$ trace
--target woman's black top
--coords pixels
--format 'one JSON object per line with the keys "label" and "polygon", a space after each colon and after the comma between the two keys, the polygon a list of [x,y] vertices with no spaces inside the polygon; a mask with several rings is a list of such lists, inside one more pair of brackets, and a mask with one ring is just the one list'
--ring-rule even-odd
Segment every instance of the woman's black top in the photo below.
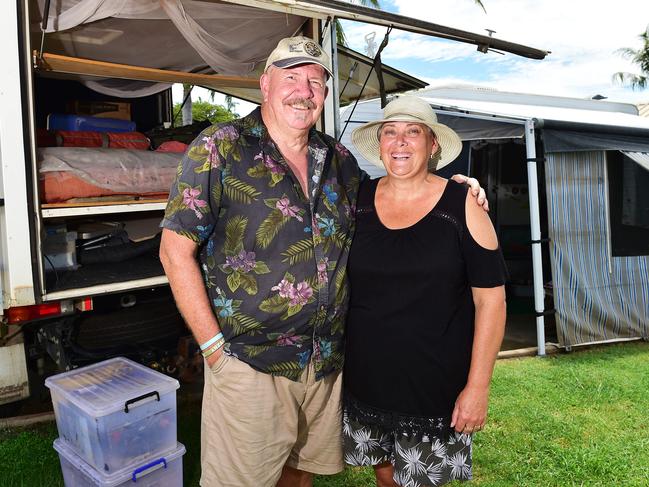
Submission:
{"label": "woman's black top", "polygon": [[347,405],[359,406],[366,411],[397,413],[406,421],[410,418],[438,418],[451,416],[456,398],[466,384],[470,365],[474,328],[474,309],[471,287],[496,287],[505,283],[506,271],[501,251],[485,249],[475,242],[466,225],[465,210],[466,188],[450,179],[438,203],[426,216],[410,227],[393,230],[383,226],[373,203],[378,180],[371,180],[363,184],[360,190],[356,214],[356,230],[349,257],[348,271],[351,287],[351,298],[346,327],[346,351],[344,371],[344,386]]}

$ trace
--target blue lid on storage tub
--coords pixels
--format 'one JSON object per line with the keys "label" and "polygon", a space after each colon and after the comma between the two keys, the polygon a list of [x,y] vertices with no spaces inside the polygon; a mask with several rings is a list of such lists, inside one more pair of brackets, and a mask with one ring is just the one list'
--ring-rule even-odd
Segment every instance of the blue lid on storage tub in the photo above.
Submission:
{"label": "blue lid on storage tub", "polygon": [[[178,485],[173,480],[165,482],[158,479],[152,483],[148,482],[147,476],[154,473],[160,469],[166,469],[170,463],[180,459],[187,452],[183,444],[178,443],[175,449],[168,452],[161,456],[157,455],[151,458],[143,465],[135,468],[131,467],[122,469],[114,473],[109,474],[97,470],[83,460],[61,438],[54,440],[53,447],[72,467],[76,469],[85,481],[82,485],[94,485],[102,487],[116,487],[124,485],[160,485]],[[178,480],[182,481],[182,471],[181,469]],[[75,475],[76,480],[80,478]]]}
{"label": "blue lid on storage tub", "polygon": [[156,400],[156,395],[162,395],[180,388],[177,380],[123,357],[118,357],[46,378],[45,385],[96,418],[127,408],[129,403],[151,400]]}

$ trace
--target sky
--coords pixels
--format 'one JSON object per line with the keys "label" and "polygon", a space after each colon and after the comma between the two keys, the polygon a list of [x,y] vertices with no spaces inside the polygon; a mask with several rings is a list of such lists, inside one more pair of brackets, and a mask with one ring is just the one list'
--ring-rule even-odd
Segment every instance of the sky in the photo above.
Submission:
{"label": "sky", "polygon": [[[383,10],[442,25],[482,34],[488,29],[495,31],[494,37],[552,52],[543,60],[532,60],[511,54],[479,53],[474,46],[396,30],[392,31],[388,45],[382,54],[383,62],[429,83],[432,87],[454,85],[478,85],[505,91],[585,98],[601,95],[612,101],[635,103],[649,102],[649,89],[633,91],[612,81],[612,75],[619,71],[638,73],[638,68],[615,51],[627,46],[638,50],[642,45],[639,36],[649,26],[649,0],[483,0],[486,13],[472,0],[379,0]],[[375,42],[379,44],[383,38],[385,28],[343,20],[344,28],[350,48],[365,53],[367,33],[376,32]],[[236,109],[244,115],[252,105],[242,102]],[[206,92],[197,89],[196,97],[207,99]],[[175,88],[174,100],[182,97]],[[216,96],[216,103],[222,103],[222,97]]]}
{"label": "sky", "polygon": [[[639,73],[638,68],[615,52],[624,46],[639,49],[642,45],[639,35],[649,26],[649,0],[483,0],[486,12],[471,0],[381,0],[382,10],[476,33],[486,34],[486,28],[495,31],[494,37],[551,52],[543,61],[531,60],[511,54],[479,53],[475,46],[394,30],[382,55],[383,62],[436,86],[455,84],[480,85],[506,91],[586,98],[599,94],[611,100],[633,103],[649,102],[649,89],[634,91],[613,82],[612,75],[619,71]],[[365,53],[365,34],[376,32],[375,43],[381,43],[385,28],[345,21],[344,28],[351,48]]]}

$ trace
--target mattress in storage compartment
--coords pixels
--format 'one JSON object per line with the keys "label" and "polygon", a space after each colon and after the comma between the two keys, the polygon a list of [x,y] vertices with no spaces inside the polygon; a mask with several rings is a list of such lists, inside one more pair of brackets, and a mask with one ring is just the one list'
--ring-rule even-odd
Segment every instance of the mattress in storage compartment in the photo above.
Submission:
{"label": "mattress in storage compartment", "polygon": [[141,197],[162,198],[166,197],[176,173],[176,168],[182,157],[180,153],[167,153],[138,150],[104,148],[51,147],[37,149],[37,154],[42,201],[46,203],[58,203],[70,200],[122,195]]}

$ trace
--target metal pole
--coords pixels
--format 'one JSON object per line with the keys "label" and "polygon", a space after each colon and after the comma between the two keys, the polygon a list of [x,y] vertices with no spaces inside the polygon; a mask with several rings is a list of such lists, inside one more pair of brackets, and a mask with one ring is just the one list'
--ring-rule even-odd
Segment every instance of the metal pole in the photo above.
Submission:
{"label": "metal pole", "polygon": [[606,227],[607,263],[607,267],[609,274],[612,274],[612,246],[611,237],[612,233],[611,231],[610,216],[609,193],[609,180],[608,169],[607,152],[604,150],[604,162],[603,167],[604,171],[604,188],[605,194],[604,203]]}
{"label": "metal pole", "polygon": [[333,76],[332,81],[332,93],[328,96],[332,97],[334,114],[333,116],[334,126],[334,139],[339,140],[341,136],[340,117],[339,88],[338,80],[339,72],[337,42],[337,31],[336,20],[335,17],[331,19],[330,31],[331,53],[331,59]]}
{"label": "metal pole", "polygon": [[538,356],[545,356],[544,304],[543,275],[541,245],[540,218],[538,187],[537,169],[536,164],[536,144],[534,122],[533,120],[527,120],[525,124],[525,135],[527,159],[527,165],[530,211],[530,219],[532,246],[533,280],[534,297],[536,316],[537,338]]}

